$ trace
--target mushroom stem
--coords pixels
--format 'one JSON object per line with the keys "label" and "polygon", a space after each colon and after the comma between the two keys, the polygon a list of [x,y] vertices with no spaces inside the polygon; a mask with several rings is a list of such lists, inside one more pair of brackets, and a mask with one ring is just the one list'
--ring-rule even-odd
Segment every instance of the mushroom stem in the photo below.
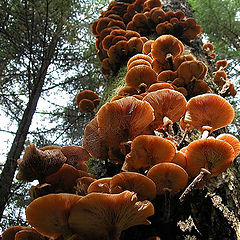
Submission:
{"label": "mushroom stem", "polygon": [[169,53],[167,54],[165,59],[169,62],[170,68],[170,70],[174,71],[172,70],[174,70],[173,61],[173,57],[171,53]]}
{"label": "mushroom stem", "polygon": [[173,123],[166,115],[163,119],[163,127],[164,125],[167,129],[167,133],[168,131],[169,135],[174,136],[174,132],[173,127],[172,128]]}
{"label": "mushroom stem", "polygon": [[202,134],[201,139],[207,139],[210,133],[210,131],[208,130],[204,130]]}
{"label": "mushroom stem", "polygon": [[196,185],[202,181],[203,177],[207,176],[205,175],[209,175],[212,173],[210,172],[206,169],[205,168],[201,168],[201,171],[200,172],[194,179],[181,195],[179,199],[181,203],[182,202],[183,202],[184,199],[188,193],[192,191],[192,190]]}
{"label": "mushroom stem", "polygon": [[164,210],[165,208],[163,219],[164,222],[169,222],[170,217],[171,213],[171,200],[170,202],[171,196],[171,190],[167,188],[164,191]]}
{"label": "mushroom stem", "polygon": [[189,132],[189,128],[187,126],[184,131],[183,137],[182,138],[178,144],[178,149],[181,149],[184,141],[186,137],[188,132]]}

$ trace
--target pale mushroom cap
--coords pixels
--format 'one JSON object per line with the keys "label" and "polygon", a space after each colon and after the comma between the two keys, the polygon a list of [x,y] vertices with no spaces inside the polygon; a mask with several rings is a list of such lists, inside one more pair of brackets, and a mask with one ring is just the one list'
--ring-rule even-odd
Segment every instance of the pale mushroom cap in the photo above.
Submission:
{"label": "pale mushroom cap", "polygon": [[172,163],[159,163],[151,168],[148,173],[147,176],[155,182],[157,189],[157,194],[159,195],[163,194],[166,190],[170,192],[172,196],[173,195],[185,188],[188,182],[188,175],[186,171],[180,166],[176,164]]}
{"label": "pale mushroom cap", "polygon": [[175,146],[169,141],[163,138],[157,136],[147,135],[143,135],[136,137],[133,141],[131,147],[131,152],[126,156],[126,160],[125,161],[128,165],[133,167],[133,169],[147,168],[147,169],[158,163],[163,162],[171,162],[175,154]]}
{"label": "pale mushroom cap", "polygon": [[186,170],[191,177],[194,177],[198,175],[202,168],[204,168],[211,172],[211,176],[216,176],[224,171],[230,166],[234,159],[234,150],[232,146],[228,143],[224,141],[215,139],[200,139],[202,140],[197,140],[189,144],[186,150],[185,154],[187,162]]}
{"label": "pale mushroom cap", "polygon": [[171,89],[161,89],[163,90],[159,90],[152,92],[148,93],[146,97],[145,96],[143,100],[149,102],[152,107],[153,107],[154,111],[155,119],[153,123],[154,127],[161,127],[163,124],[163,119],[164,117],[168,117],[173,123],[179,120],[181,116],[185,113],[186,107],[187,102],[183,94]]}
{"label": "pale mushroom cap", "polygon": [[122,192],[126,190],[132,191],[136,193],[139,200],[151,200],[155,198],[156,196],[156,186],[154,182],[149,178],[142,174],[134,172],[122,172],[113,176],[110,182],[110,192],[113,193],[118,193]]}
{"label": "pale mushroom cap", "polygon": [[89,240],[96,240],[115,239],[116,237],[120,237],[120,232],[132,226],[145,224],[146,225],[151,224],[146,218],[154,214],[154,208],[151,202],[147,201],[148,200],[142,202],[138,201],[136,195],[132,192],[126,191],[118,194],[91,193],[79,200],[77,204],[71,209],[69,219],[69,227],[77,233],[85,238]]}
{"label": "pale mushroom cap", "polygon": [[50,237],[56,238],[64,234],[69,233],[68,217],[70,210],[73,206],[82,197],[74,194],[70,194],[63,193],[59,194],[50,194],[36,199],[27,207],[26,212],[26,216],[28,223],[36,229],[40,233],[45,236]]}
{"label": "pale mushroom cap", "polygon": [[226,126],[232,122],[234,118],[234,110],[232,106],[222,97],[218,95],[214,94],[207,93],[205,94],[199,95],[190,99],[189,103],[188,101],[184,119],[184,123],[189,123],[192,127],[196,128],[200,131],[202,131],[202,127],[207,126],[212,127],[212,131]]}

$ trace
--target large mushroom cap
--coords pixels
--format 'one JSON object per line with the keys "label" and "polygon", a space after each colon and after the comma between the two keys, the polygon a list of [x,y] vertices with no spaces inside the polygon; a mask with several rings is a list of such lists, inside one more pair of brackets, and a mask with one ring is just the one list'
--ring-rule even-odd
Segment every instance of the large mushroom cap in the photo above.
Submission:
{"label": "large mushroom cap", "polygon": [[118,193],[122,192],[126,190],[132,191],[136,193],[139,200],[146,200],[146,199],[150,200],[155,198],[156,196],[156,187],[154,182],[150,179],[144,175],[139,173],[133,172],[123,172],[113,176],[110,182],[110,192],[113,193]]}
{"label": "large mushroom cap", "polygon": [[172,163],[159,163],[151,168],[148,173],[147,176],[155,182],[157,189],[157,194],[159,195],[163,194],[166,190],[170,192],[172,196],[173,195],[177,193],[183,189],[187,185],[188,181],[188,175],[186,171],[183,168],[176,164]]}
{"label": "large mushroom cap", "polygon": [[154,214],[154,208],[151,202],[147,201],[148,200],[142,202],[138,201],[136,196],[133,192],[125,191],[123,193],[117,194],[91,193],[79,200],[75,206],[71,209],[69,219],[69,225],[72,230],[80,235],[85,239],[92,240],[118,239],[120,236],[120,232],[132,226],[145,224],[146,225],[151,224],[146,218]]}
{"label": "large mushroom cap", "polygon": [[137,99],[133,97],[127,97],[106,104],[102,106],[97,115],[97,120],[99,128],[99,134],[105,141],[109,147],[118,147],[121,142],[125,142],[134,137],[140,134],[154,119],[153,110],[149,103]]}
{"label": "large mushroom cap", "polygon": [[187,103],[185,116],[183,121],[193,127],[199,129],[197,130],[202,131],[204,126],[208,126],[212,128],[212,131],[226,126],[231,123],[234,118],[234,110],[232,106],[222,97],[218,95],[214,94],[207,93],[191,98],[189,102]]}
{"label": "large mushroom cap", "polygon": [[163,162],[171,162],[175,154],[176,150],[174,145],[169,141],[163,138],[157,136],[147,135],[143,135],[136,137],[133,141],[131,147],[131,151],[128,155],[127,153],[126,159],[123,166],[123,170],[131,170],[128,168],[136,169],[136,170],[141,168],[146,169],[147,169],[158,163]]}
{"label": "large mushroom cap", "polygon": [[211,172],[211,176],[217,176],[228,168],[233,161],[235,154],[233,147],[228,143],[224,141],[215,139],[200,139],[202,140],[197,140],[189,144],[186,150],[185,154],[187,162],[186,169],[188,173],[192,178],[198,175],[202,168],[204,168]]}
{"label": "large mushroom cap", "polygon": [[28,223],[36,229],[40,233],[45,236],[50,237],[56,238],[64,234],[71,233],[68,224],[68,218],[70,210],[73,206],[82,197],[74,194],[70,194],[62,193],[60,194],[50,194],[36,199],[27,207],[26,212],[26,216]]}
{"label": "large mushroom cap", "polygon": [[179,120],[180,118],[185,112],[187,102],[183,94],[171,89],[161,89],[163,90],[159,90],[152,92],[148,93],[144,98],[143,100],[149,102],[152,107],[153,107],[154,111],[155,119],[153,123],[152,124],[154,128],[156,128],[161,127],[164,123],[163,121],[165,117],[169,118],[173,123]]}

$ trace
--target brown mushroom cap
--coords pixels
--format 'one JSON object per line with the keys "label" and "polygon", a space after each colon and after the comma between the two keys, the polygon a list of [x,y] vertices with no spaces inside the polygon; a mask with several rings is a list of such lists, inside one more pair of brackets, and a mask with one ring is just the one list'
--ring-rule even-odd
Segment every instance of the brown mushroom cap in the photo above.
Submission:
{"label": "brown mushroom cap", "polygon": [[127,190],[137,193],[137,196],[140,201],[145,200],[151,200],[155,198],[156,196],[156,186],[154,182],[150,179],[144,175],[139,173],[133,172],[123,172],[113,176],[110,182],[110,193],[119,193],[124,191]]}
{"label": "brown mushroom cap", "polygon": [[157,194],[159,195],[163,194],[166,190],[170,192],[172,196],[173,195],[174,195],[180,191],[184,188],[185,188],[188,182],[188,175],[186,171],[183,168],[176,164],[172,163],[159,163],[151,168],[148,173],[147,176],[155,182],[157,189]]}
{"label": "brown mushroom cap", "polygon": [[228,143],[224,141],[215,139],[202,139],[193,142],[189,144],[186,150],[185,155],[187,160],[187,164],[186,169],[188,173],[191,177],[197,176],[201,170],[201,168],[204,168],[211,172],[211,176],[217,176],[228,168],[234,159],[234,150],[232,146]]}
{"label": "brown mushroom cap", "polygon": [[212,131],[226,126],[231,123],[234,118],[234,110],[230,104],[226,100],[220,96],[215,94],[206,93],[206,94],[199,95],[190,99],[190,100],[187,104],[185,116],[183,121],[186,123],[202,132],[204,126],[208,126],[212,128]]}
{"label": "brown mushroom cap", "polygon": [[99,128],[99,135],[104,138],[105,141],[109,147],[118,147],[121,142],[125,142],[133,138],[138,135],[152,122],[154,118],[153,114],[153,110],[149,103],[137,99],[133,97],[127,97],[106,104],[102,106],[97,115],[97,119]]}
{"label": "brown mushroom cap", "polygon": [[131,147],[131,151],[128,155],[127,153],[126,159],[123,166],[123,170],[131,170],[127,168],[131,168],[136,170],[141,168],[146,169],[148,169],[158,163],[163,162],[171,162],[175,154],[175,146],[169,141],[163,138],[157,136],[147,135],[142,135],[137,137],[133,140]]}
{"label": "brown mushroom cap", "polygon": [[150,67],[146,65],[139,65],[135,66],[130,69],[127,72],[125,79],[127,85],[133,87],[137,89],[139,89],[139,85],[142,83],[144,83],[148,86],[149,86],[154,83],[157,82],[157,75],[155,71]]}
{"label": "brown mushroom cap", "polygon": [[67,159],[66,163],[71,165],[78,169],[79,170],[84,170],[80,168],[83,166],[80,164],[84,161],[88,161],[90,158],[90,156],[88,152],[82,147],[74,145],[69,145],[71,146],[66,146],[61,148],[61,150],[64,155]]}
{"label": "brown mushroom cap", "polygon": [[171,84],[167,83],[154,83],[156,84],[152,84],[148,89],[147,92],[153,92],[158,90],[167,89],[172,89],[174,90],[173,86]]}
{"label": "brown mushroom cap", "polygon": [[56,238],[64,234],[69,234],[70,230],[68,224],[68,217],[71,209],[81,197],[74,194],[70,194],[62,193],[60,194],[50,194],[46,196],[40,197],[36,199],[30,203],[26,210],[26,216],[28,223],[36,229],[40,233],[45,236],[50,237]]}
{"label": "brown mushroom cap", "polygon": [[182,43],[176,38],[171,35],[162,35],[156,39],[152,45],[152,52],[151,50],[152,56],[155,60],[156,59],[161,62],[165,62],[166,60],[167,55],[170,54],[174,57],[176,57],[182,54],[184,50],[184,47]]}
{"label": "brown mushroom cap", "polygon": [[186,168],[186,160],[185,153],[184,153],[181,151],[177,151],[172,161],[172,163],[174,163],[180,166],[184,169]]}
{"label": "brown mushroom cap", "polygon": [[81,100],[84,99],[88,99],[94,101],[92,100],[97,99],[99,98],[98,94],[97,94],[91,90],[84,90],[82,91],[76,95],[75,101],[76,99],[76,104],[78,105]]}
{"label": "brown mushroom cap", "polygon": [[223,133],[225,134],[220,134],[216,139],[225,141],[230,144],[233,148],[235,153],[235,157],[237,157],[240,151],[240,143],[238,139],[234,136],[231,134]]}
{"label": "brown mushroom cap", "polygon": [[91,177],[81,177],[76,180],[75,192],[77,195],[84,196],[88,194],[87,190],[91,183],[92,183],[97,180]]}
{"label": "brown mushroom cap", "polygon": [[214,49],[214,45],[211,43],[207,43],[203,45],[203,49],[208,53],[212,52]]}
{"label": "brown mushroom cap", "polygon": [[15,240],[43,240],[44,238],[41,234],[36,231],[37,230],[31,229],[33,230],[22,230],[16,233],[15,238]]}
{"label": "brown mushroom cap", "polygon": [[184,96],[180,93],[174,90],[168,89],[161,89],[163,90],[159,90],[152,92],[148,93],[147,96],[145,96],[143,100],[149,102],[153,108],[154,110],[155,119],[152,123],[153,128],[156,129],[163,126],[164,122],[164,117],[166,117],[170,119],[173,123],[179,120],[181,116],[185,113],[186,107],[187,102]]}
{"label": "brown mushroom cap", "polygon": [[110,182],[112,178],[110,177],[104,177],[106,178],[102,178],[97,180],[90,184],[87,191],[88,191],[88,193],[96,192],[101,193],[110,193]]}
{"label": "brown mushroom cap", "polygon": [[122,231],[132,226],[139,225],[146,225],[151,224],[146,218],[154,214],[154,209],[153,204],[146,200],[142,202],[138,201],[134,193],[127,191],[118,194],[111,194],[95,193],[91,193],[79,200],[78,202],[71,210],[69,218],[69,225],[72,230],[85,238],[89,240],[94,240],[117,239]]}
{"label": "brown mushroom cap", "polygon": [[2,240],[13,240],[15,239],[15,235],[20,231],[25,230],[32,230],[34,229],[30,227],[20,226],[12,226],[14,227],[10,227],[5,230],[2,235]]}
{"label": "brown mushroom cap", "polygon": [[36,148],[34,144],[31,144],[25,148],[25,152],[22,159],[18,159],[19,171],[16,177],[19,181],[20,180],[32,181],[36,179],[41,179],[59,170],[66,160],[66,157],[62,154],[61,149],[54,149],[42,151]]}
{"label": "brown mushroom cap", "polygon": [[97,119],[96,117],[90,121],[85,128],[84,132],[83,143],[83,148],[87,150],[90,155],[97,159],[103,160],[107,159],[108,153],[107,155],[108,150],[105,142],[104,141],[103,137],[99,136]]}
{"label": "brown mushroom cap", "polygon": [[95,107],[95,106],[92,100],[87,99],[83,99],[79,102],[78,106],[80,111],[84,113],[86,113],[93,112],[93,111]]}

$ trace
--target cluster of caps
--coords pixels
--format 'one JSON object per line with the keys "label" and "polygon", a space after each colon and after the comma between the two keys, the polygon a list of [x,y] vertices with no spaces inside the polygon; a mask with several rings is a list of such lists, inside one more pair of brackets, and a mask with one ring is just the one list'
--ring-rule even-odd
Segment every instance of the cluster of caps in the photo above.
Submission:
{"label": "cluster of caps", "polygon": [[127,61],[130,57],[137,53],[142,53],[143,45],[148,39],[147,36],[154,34],[158,35],[169,34],[173,35],[184,41],[191,41],[198,35],[201,33],[201,27],[197,24],[193,18],[186,19],[185,14],[181,11],[175,12],[164,12],[162,9],[160,0],[138,0],[133,2],[125,1],[115,1],[111,2],[107,10],[102,13],[99,19],[94,22],[92,26],[92,32],[97,37],[95,46],[98,51],[98,56],[102,63],[102,71],[104,75],[109,75],[111,71],[115,72],[119,70],[123,63]]}
{"label": "cluster of caps", "polygon": [[86,113],[93,112],[95,108],[99,105],[100,100],[98,94],[94,92],[91,90],[82,90],[84,91],[79,92],[76,97],[75,100],[76,104],[79,108],[81,112]]}
{"label": "cluster of caps", "polygon": [[204,63],[195,59],[192,55],[184,55],[184,47],[181,41],[171,35],[163,35],[154,40],[150,40],[145,43],[144,48],[146,44],[147,46],[142,54],[137,54],[130,59],[127,64],[127,73],[125,78],[126,86],[119,91],[118,96],[114,98],[114,100],[128,95],[134,95],[139,99],[144,97],[147,93],[158,89],[167,88],[174,89],[182,93],[185,97],[190,98],[197,95],[210,92],[210,88],[204,80],[208,69]]}

